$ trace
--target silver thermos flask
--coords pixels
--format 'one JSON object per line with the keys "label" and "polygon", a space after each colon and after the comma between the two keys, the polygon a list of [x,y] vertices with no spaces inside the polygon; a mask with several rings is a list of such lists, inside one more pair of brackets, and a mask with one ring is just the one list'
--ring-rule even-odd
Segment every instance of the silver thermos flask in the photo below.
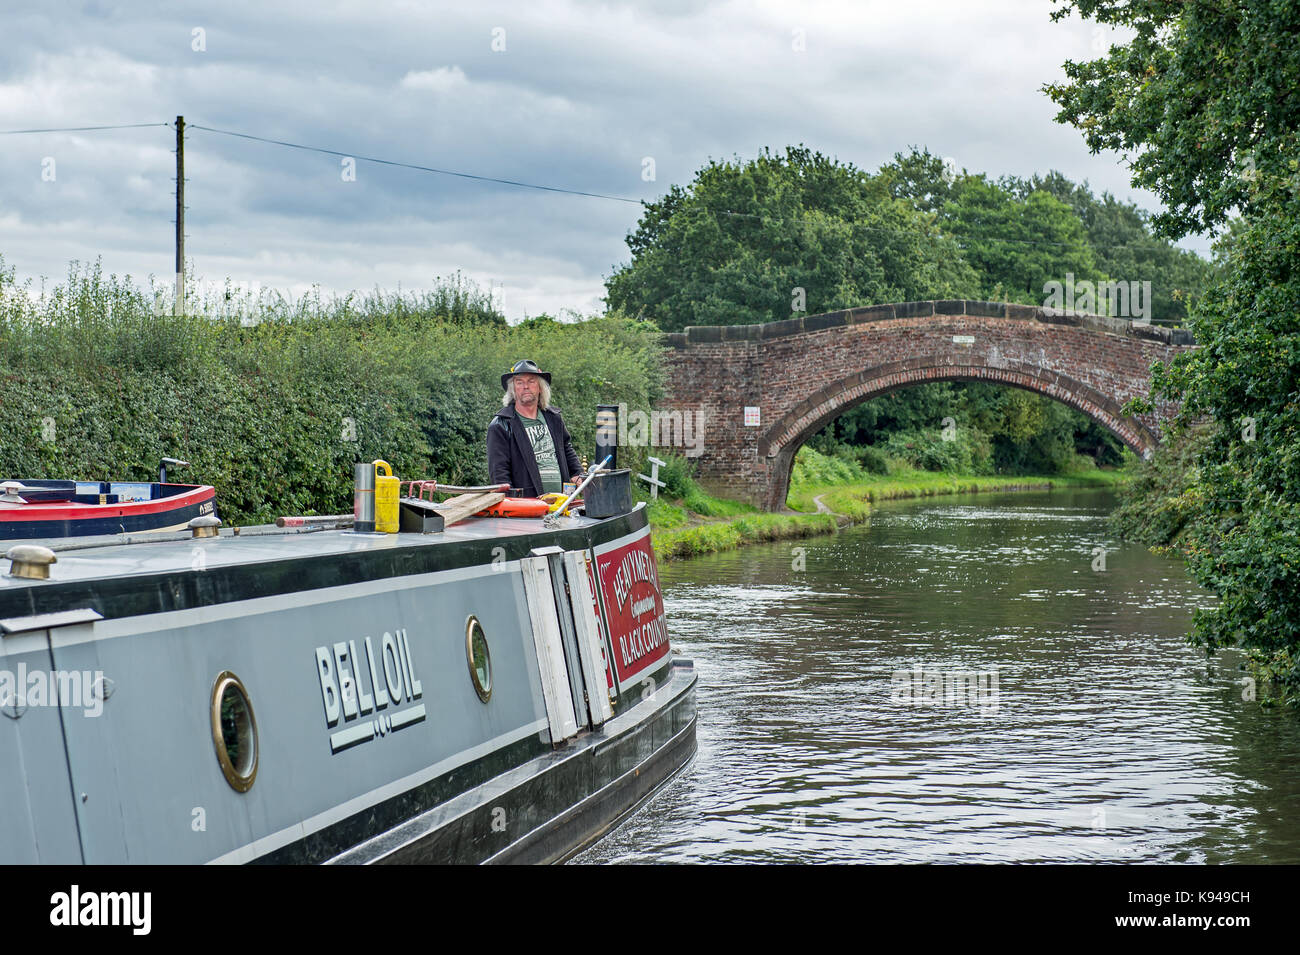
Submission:
{"label": "silver thermos flask", "polygon": [[356,463],[354,467],[354,531],[360,533],[374,533],[376,528],[375,493],[376,484],[374,463]]}

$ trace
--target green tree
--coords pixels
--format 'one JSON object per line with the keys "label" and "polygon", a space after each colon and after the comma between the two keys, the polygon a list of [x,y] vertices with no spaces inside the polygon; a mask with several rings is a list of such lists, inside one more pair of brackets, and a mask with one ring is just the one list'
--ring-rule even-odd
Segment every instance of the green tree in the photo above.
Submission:
{"label": "green tree", "polygon": [[1025,188],[1025,181],[1010,178],[994,181],[984,175],[951,168],[927,150],[914,147],[907,154],[899,153],[878,172],[890,195],[933,217],[959,243],[965,259],[978,273],[978,294],[985,299],[1041,305],[1045,295],[1044,284],[1049,281],[1064,281],[1068,272],[1080,280],[1101,278],[1085,227],[1072,206],[1048,190]]}
{"label": "green tree", "polygon": [[1057,119],[1079,126],[1093,150],[1118,149],[1131,156],[1134,184],[1154,190],[1167,207],[1151,223],[1168,237],[1224,228],[1235,209],[1242,219],[1224,250],[1224,272],[1188,319],[1201,348],[1154,370],[1155,394],[1181,402],[1182,421],[1209,415],[1216,425],[1180,495],[1187,521],[1180,540],[1195,578],[1220,596],[1217,607],[1196,613],[1193,640],[1207,647],[1243,646],[1281,700],[1300,702],[1300,366],[1300,11],[1292,0],[1179,3],[1151,0],[1129,3],[1071,0],[1052,15],[1057,19],[1070,13],[1129,28],[1136,36],[1094,62],[1065,64],[1069,82],[1047,88],[1061,109]]}
{"label": "green tree", "polygon": [[1300,12],[1293,0],[1204,0],[1187,4],[1173,0],[1059,0],[1054,21],[1074,13],[1136,32],[1131,42],[1111,46],[1108,56],[1088,62],[1065,62],[1068,83],[1047,85],[1046,91],[1061,108],[1057,119],[1082,129],[1091,151],[1118,150],[1129,156],[1134,185],[1154,191],[1167,206],[1151,220],[1157,231],[1173,239],[1222,227],[1234,211],[1253,212],[1265,196],[1296,186],[1300,148]]}
{"label": "green tree", "polygon": [[922,212],[939,213],[955,198],[965,173],[946,165],[944,160],[923,148],[911,146],[908,153],[896,153],[892,161],[881,167],[878,174],[893,197],[905,201]]}
{"label": "green tree", "polygon": [[965,176],[951,201],[940,211],[941,219],[962,244],[966,258],[981,276],[986,296],[992,299],[1042,305],[1045,284],[1052,281],[1064,282],[1068,273],[1079,279],[1101,278],[1084,226],[1070,207],[1046,191],[1034,190],[1022,198],[981,176]]}
{"label": "green tree", "polygon": [[1109,280],[1151,282],[1151,320],[1160,324],[1183,324],[1193,302],[1197,302],[1216,272],[1214,265],[1195,253],[1178,247],[1164,237],[1153,234],[1149,214],[1132,203],[1121,202],[1108,192],[1097,198],[1086,183],[1077,185],[1054,170],[1042,178],[1036,175],[1027,180],[1010,180],[1016,193],[1027,194],[1034,191],[1046,191],[1068,204],[1083,223],[1100,273]]}
{"label": "green tree", "polygon": [[893,196],[908,202],[921,211],[935,214],[945,230],[958,238],[968,262],[980,273],[981,294],[989,298],[1041,304],[1045,280],[1064,281],[1067,272],[1079,279],[1151,282],[1152,320],[1163,323],[1180,322],[1209,281],[1215,267],[1194,253],[1177,248],[1166,238],[1153,234],[1149,215],[1132,203],[1122,203],[1107,193],[1097,198],[1086,184],[1075,184],[1057,171],[1025,178],[1004,175],[994,183],[985,176],[945,167],[943,160],[927,151],[913,147],[908,154],[899,153],[878,172]]}
{"label": "green tree", "polygon": [[663,198],[645,205],[644,215],[626,241],[633,258],[606,280],[609,306],[654,321],[662,330],[680,330],[689,325],[728,325],[778,321],[800,311],[812,314],[877,302],[971,296],[977,281],[953,239],[943,233],[934,219],[890,194],[885,183],[849,164],[843,164],[803,147],[790,147],[781,155],[766,150],[750,162],[709,162],[688,187],[674,185]]}

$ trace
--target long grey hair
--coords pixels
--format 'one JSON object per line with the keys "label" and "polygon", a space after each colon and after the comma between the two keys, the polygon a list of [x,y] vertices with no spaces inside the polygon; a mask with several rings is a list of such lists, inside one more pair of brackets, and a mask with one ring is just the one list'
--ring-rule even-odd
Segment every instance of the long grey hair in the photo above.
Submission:
{"label": "long grey hair", "polygon": [[[539,409],[545,410],[550,405],[551,389],[549,384],[544,378],[538,377],[539,387],[539,398],[538,403]],[[514,376],[507,380],[505,392],[503,398],[503,406],[507,406],[516,400],[514,386]]]}

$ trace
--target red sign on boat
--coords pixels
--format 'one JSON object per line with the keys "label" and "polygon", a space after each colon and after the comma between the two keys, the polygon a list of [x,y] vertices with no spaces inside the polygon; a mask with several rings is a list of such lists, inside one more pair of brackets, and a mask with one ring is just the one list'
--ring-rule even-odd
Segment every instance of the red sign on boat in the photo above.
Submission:
{"label": "red sign on boat", "polygon": [[597,573],[606,612],[615,668],[620,685],[665,657],[670,649],[656,565],[648,530],[643,530],[637,538],[627,543],[616,543],[606,549],[596,548]]}

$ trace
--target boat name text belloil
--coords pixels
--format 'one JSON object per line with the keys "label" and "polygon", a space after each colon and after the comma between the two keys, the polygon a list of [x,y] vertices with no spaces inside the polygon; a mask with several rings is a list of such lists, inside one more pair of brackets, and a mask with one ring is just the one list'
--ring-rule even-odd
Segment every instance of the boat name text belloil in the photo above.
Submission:
{"label": "boat name text belloil", "polygon": [[[394,731],[424,720],[426,715],[424,702],[414,703],[422,698],[422,685],[415,672],[406,628],[400,628],[380,636],[378,653],[370,636],[362,637],[360,653],[356,639],[315,648],[316,667],[321,689],[327,727],[340,726],[330,737],[331,751],[337,753],[343,749],[387,735]],[[401,709],[404,703],[416,704]],[[372,713],[371,719],[360,719]]]}

